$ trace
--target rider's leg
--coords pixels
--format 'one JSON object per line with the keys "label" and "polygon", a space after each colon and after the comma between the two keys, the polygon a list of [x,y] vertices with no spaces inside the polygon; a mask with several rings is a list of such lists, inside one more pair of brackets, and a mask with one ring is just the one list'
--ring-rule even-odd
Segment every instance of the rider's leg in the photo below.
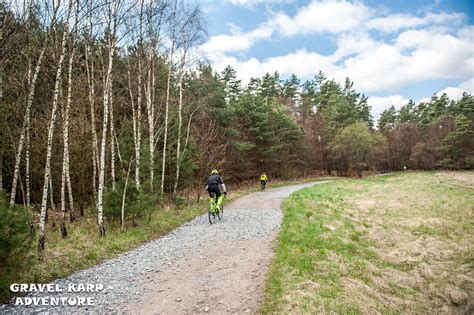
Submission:
{"label": "rider's leg", "polygon": [[216,204],[215,199],[216,195],[213,191],[209,190],[208,191],[210,198],[210,206],[211,212],[214,212],[215,208],[214,210]]}
{"label": "rider's leg", "polygon": [[219,189],[219,187],[215,192],[216,199],[215,199],[216,201],[217,209],[220,209],[221,208],[222,200],[223,197]]}
{"label": "rider's leg", "polygon": [[211,187],[209,191],[213,196],[215,201],[215,205],[217,205],[220,209],[219,199],[220,199],[222,195],[218,187],[218,186],[214,187]]}

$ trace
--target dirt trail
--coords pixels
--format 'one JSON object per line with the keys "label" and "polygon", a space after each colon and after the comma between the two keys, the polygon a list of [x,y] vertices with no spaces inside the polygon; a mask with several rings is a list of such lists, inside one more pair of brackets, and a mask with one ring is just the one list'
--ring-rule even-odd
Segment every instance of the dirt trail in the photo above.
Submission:
{"label": "dirt trail", "polygon": [[[259,228],[258,216],[276,216],[278,221],[273,229],[256,236],[211,240],[194,247],[169,264],[169,267],[162,271],[147,274],[144,291],[139,300],[132,301],[125,309],[125,313],[158,314],[210,313],[218,314],[227,313],[254,313],[259,307],[263,299],[263,290],[265,275],[268,269],[273,253],[272,247],[281,221],[281,202],[294,191],[306,187],[313,186],[314,183],[278,188],[251,194],[240,198],[225,207],[224,218],[223,222],[218,222],[215,226],[225,226],[225,233],[232,233],[233,229],[241,229],[241,225],[236,223],[232,216],[237,215],[237,220],[245,220]],[[207,223],[202,226],[203,230],[215,228]],[[263,220],[262,225],[267,221]]]}

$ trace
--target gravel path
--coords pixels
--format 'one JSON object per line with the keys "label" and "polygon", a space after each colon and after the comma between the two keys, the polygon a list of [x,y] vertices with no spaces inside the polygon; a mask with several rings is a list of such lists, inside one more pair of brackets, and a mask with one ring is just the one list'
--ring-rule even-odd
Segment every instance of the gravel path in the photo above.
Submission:
{"label": "gravel path", "polygon": [[[205,214],[187,223],[165,236],[145,244],[138,248],[92,268],[77,272],[66,278],[52,282],[63,288],[63,292],[31,294],[27,297],[82,297],[94,299],[94,306],[55,306],[15,307],[4,305],[0,306],[0,313],[29,313],[33,312],[72,313],[98,313],[109,312],[132,313],[193,313],[252,312],[257,309],[262,299],[264,277],[273,253],[272,246],[282,219],[281,202],[294,191],[326,182],[315,182],[277,188],[244,196],[225,206],[224,216],[223,220],[211,226]],[[88,284],[103,284],[104,289],[97,292],[65,292],[70,284]]]}

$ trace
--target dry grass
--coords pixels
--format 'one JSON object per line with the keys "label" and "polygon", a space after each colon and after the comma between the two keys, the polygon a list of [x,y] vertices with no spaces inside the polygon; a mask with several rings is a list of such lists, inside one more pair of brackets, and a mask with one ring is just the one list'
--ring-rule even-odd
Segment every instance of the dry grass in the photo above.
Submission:
{"label": "dry grass", "polygon": [[[360,180],[348,180],[308,189],[294,194],[285,206],[285,217],[276,255],[267,281],[265,305],[262,312],[280,312],[371,313],[474,313],[474,187],[468,183],[474,182],[474,172],[442,173],[410,173]],[[312,283],[309,288],[305,283]]]}

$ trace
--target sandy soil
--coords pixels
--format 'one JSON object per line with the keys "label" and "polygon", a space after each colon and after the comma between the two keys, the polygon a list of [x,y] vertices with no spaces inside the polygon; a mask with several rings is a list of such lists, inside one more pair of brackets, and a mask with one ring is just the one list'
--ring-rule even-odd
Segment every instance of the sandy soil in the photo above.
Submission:
{"label": "sandy soil", "polygon": [[270,260],[273,255],[272,245],[275,234],[271,237],[244,241],[236,241],[231,244],[227,242],[214,242],[206,246],[196,248],[185,256],[174,262],[173,266],[163,272],[157,273],[149,279],[149,287],[138,304],[130,305],[125,313],[158,314],[209,313],[220,314],[228,312],[235,313],[255,312],[263,299],[263,284]]}

